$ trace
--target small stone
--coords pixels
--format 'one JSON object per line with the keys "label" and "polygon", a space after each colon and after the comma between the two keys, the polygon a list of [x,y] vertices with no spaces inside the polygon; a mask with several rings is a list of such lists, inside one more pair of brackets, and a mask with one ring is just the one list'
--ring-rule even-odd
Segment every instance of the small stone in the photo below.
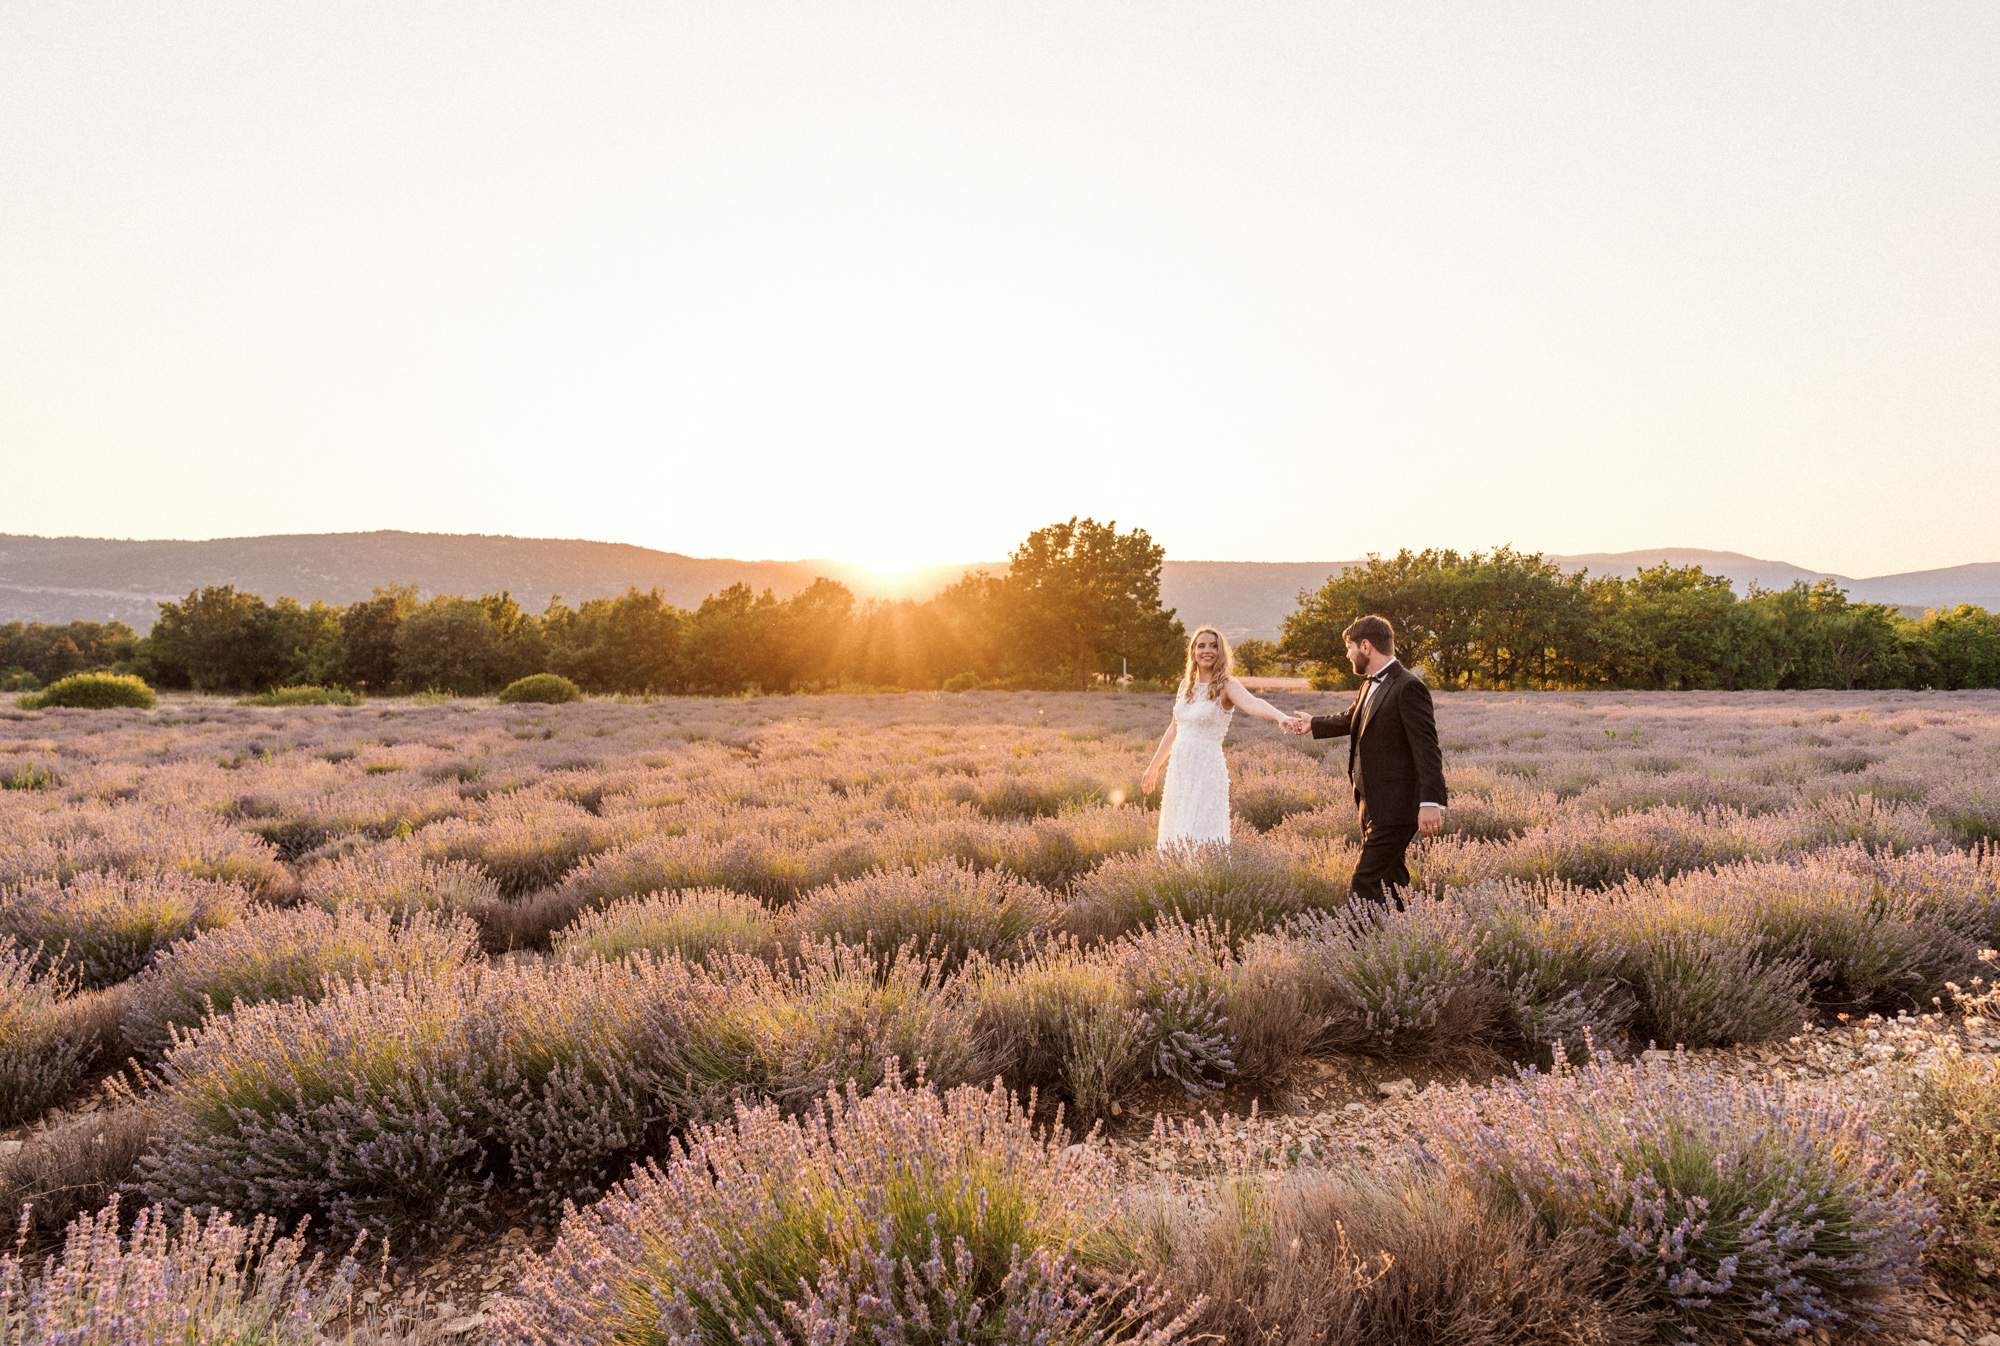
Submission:
{"label": "small stone", "polygon": [[457,1336],[474,1330],[484,1323],[484,1314],[475,1313],[446,1321],[440,1330],[445,1336]]}
{"label": "small stone", "polygon": [[452,1252],[458,1251],[469,1242],[469,1236],[461,1233],[451,1236],[446,1245],[446,1250]]}
{"label": "small stone", "polygon": [[508,1228],[501,1238],[500,1243],[504,1246],[525,1242],[527,1238],[526,1231],[518,1226]]}
{"label": "small stone", "polygon": [[1117,1117],[1122,1116],[1123,1112],[1121,1104],[1114,1100],[1110,1105],[1110,1111],[1112,1116]]}
{"label": "small stone", "polygon": [[0,1159],[10,1158],[24,1150],[24,1142],[16,1140],[0,1142]]}
{"label": "small stone", "polygon": [[2000,1346],[2000,1333],[1989,1332],[1971,1341],[1970,1346]]}
{"label": "small stone", "polygon": [[1653,1047],[1639,1053],[1641,1061],[1651,1064],[1659,1063],[1671,1060],[1673,1054]]}
{"label": "small stone", "polygon": [[1344,1111],[1351,1114],[1356,1114],[1365,1113],[1367,1109],[1365,1104],[1358,1102],[1349,1102],[1345,1107]]}
{"label": "small stone", "polygon": [[500,1274],[495,1273],[484,1277],[479,1285],[482,1292],[490,1292],[499,1286],[503,1278]]}
{"label": "small stone", "polygon": [[1379,1083],[1377,1087],[1378,1093],[1387,1098],[1397,1098],[1411,1095],[1415,1093],[1415,1084],[1413,1079],[1407,1078],[1401,1080]]}

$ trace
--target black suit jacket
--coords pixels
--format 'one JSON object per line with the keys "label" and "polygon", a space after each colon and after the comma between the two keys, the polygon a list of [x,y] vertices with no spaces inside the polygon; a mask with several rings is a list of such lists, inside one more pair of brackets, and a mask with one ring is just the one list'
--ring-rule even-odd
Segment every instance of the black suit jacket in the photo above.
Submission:
{"label": "black suit jacket", "polygon": [[1417,825],[1420,803],[1448,804],[1431,694],[1422,680],[1398,662],[1388,670],[1361,724],[1354,721],[1361,697],[1341,715],[1312,717],[1313,738],[1350,737],[1348,771],[1358,803],[1364,804],[1371,821],[1387,826]]}

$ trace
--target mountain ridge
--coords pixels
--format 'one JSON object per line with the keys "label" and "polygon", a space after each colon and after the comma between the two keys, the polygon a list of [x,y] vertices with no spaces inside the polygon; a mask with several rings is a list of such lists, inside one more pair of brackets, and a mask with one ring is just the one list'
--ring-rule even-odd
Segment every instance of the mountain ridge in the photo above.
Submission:
{"label": "mountain ridge", "polygon": [[[0,534],[0,621],[122,620],[143,632],[157,616],[157,605],[209,584],[230,584],[272,600],[282,596],[346,604],[389,584],[412,583],[423,593],[509,591],[530,610],[541,610],[554,594],[571,602],[621,593],[628,587],[659,588],[668,601],[687,608],[734,582],[787,595],[823,576],[845,583],[862,599],[924,599],[971,570],[1005,574],[1006,561],[925,566],[892,575],[833,559],[757,560],[694,557],[625,543],[379,530],[365,533],[267,535],[199,541],[54,538]],[[1855,598],[1918,610],[1969,603],[2000,611],[2000,562],[1981,563],[1859,579],[1731,552],[1686,548],[1655,548],[1549,557],[1567,569],[1631,577],[1641,566],[1694,564],[1728,577],[1740,592],[1831,578]],[[1210,622],[1232,637],[1273,637],[1300,594],[1360,561],[1320,562],[1166,561],[1162,574],[1162,600],[1189,623]]]}

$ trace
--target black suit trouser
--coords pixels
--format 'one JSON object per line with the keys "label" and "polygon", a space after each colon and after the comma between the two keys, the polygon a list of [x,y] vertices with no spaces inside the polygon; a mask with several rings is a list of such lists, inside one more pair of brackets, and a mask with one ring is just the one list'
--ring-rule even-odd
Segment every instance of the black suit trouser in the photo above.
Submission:
{"label": "black suit trouser", "polygon": [[1407,847],[1420,830],[1415,824],[1386,825],[1372,818],[1365,800],[1360,802],[1361,851],[1350,885],[1354,897],[1386,904],[1395,900],[1392,888],[1408,888],[1411,884],[1411,875],[1406,862]]}

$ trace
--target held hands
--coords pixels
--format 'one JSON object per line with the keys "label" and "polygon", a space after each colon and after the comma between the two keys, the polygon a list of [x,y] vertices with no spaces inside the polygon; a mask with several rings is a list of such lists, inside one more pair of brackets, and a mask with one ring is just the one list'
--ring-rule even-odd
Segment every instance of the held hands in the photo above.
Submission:
{"label": "held hands", "polygon": [[1288,717],[1280,722],[1282,728],[1284,732],[1295,735],[1305,735],[1310,733],[1312,717],[1306,713],[1302,712],[1296,715]]}

